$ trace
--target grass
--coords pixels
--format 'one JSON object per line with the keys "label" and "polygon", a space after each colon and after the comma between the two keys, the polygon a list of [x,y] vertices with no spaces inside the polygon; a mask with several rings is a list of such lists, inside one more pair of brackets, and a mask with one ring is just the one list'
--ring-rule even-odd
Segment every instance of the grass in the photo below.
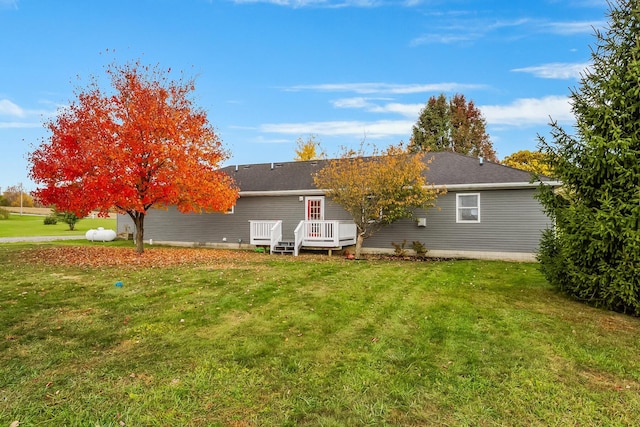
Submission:
{"label": "grass", "polygon": [[0,426],[19,420],[21,426],[195,426],[368,425],[443,426],[547,426],[588,425],[629,426],[640,425],[640,320],[584,306],[553,292],[532,264],[478,261],[417,262],[387,261],[352,261],[318,256],[282,257],[228,251],[214,263],[146,268],[52,266],[45,263],[27,263],[24,256],[45,245],[0,245],[0,414]]}
{"label": "grass", "polygon": [[61,221],[54,225],[44,225],[44,216],[28,215],[20,215],[12,213],[7,220],[0,220],[0,237],[20,237],[43,236],[53,236],[72,235],[84,236],[88,230],[103,227],[107,229],[115,229],[117,220],[108,218],[84,218],[77,222],[73,231],[69,230],[69,225]]}

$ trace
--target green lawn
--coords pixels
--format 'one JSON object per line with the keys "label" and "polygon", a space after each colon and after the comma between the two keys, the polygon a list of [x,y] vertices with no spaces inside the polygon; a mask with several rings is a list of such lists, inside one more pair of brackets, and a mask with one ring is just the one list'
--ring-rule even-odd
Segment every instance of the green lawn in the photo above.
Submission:
{"label": "green lawn", "polygon": [[[350,426],[373,425],[432,426],[640,426],[640,319],[590,308],[559,295],[548,286],[534,264],[478,261],[409,262],[405,261],[347,261],[337,257],[311,256],[290,257],[217,250],[215,260],[181,265],[145,267],[78,267],[32,262],[33,254],[49,245],[0,245],[0,426],[20,420],[20,426]],[[148,248],[143,257],[171,248]],[[176,249],[176,255],[197,249]]]}
{"label": "green lawn", "polygon": [[54,225],[44,225],[44,216],[27,215],[11,214],[7,220],[0,220],[0,237],[19,237],[42,236],[56,236],[73,235],[84,236],[88,230],[102,227],[115,230],[116,226],[116,220],[108,218],[84,218],[77,222],[73,231],[70,231],[68,224],[60,221]]}

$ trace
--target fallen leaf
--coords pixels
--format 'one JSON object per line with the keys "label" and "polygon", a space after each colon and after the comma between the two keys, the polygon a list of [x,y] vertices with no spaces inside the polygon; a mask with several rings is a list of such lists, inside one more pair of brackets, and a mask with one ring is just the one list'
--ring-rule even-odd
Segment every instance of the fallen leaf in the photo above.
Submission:
{"label": "fallen leaf", "polygon": [[[264,259],[264,255],[250,251],[206,248],[152,247],[146,247],[143,254],[138,254],[134,248],[99,246],[63,246],[59,247],[42,247],[26,249],[22,251],[18,261],[30,264],[65,266],[71,266],[85,268],[97,268],[105,266],[116,266],[125,269],[134,269],[152,267],[164,267],[178,265],[197,265],[201,267],[211,266],[216,271],[255,259]],[[315,256],[309,255],[308,258],[315,258],[319,261],[326,259],[319,255]],[[295,257],[288,257],[283,261],[296,262]],[[114,281],[120,279],[114,277]]]}

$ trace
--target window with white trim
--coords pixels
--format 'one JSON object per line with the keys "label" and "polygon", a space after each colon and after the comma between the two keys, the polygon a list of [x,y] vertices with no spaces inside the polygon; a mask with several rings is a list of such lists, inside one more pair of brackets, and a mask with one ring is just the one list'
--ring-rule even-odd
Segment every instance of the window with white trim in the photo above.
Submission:
{"label": "window with white trim", "polygon": [[480,193],[467,193],[465,194],[456,194],[456,216],[457,214],[456,223],[480,223]]}

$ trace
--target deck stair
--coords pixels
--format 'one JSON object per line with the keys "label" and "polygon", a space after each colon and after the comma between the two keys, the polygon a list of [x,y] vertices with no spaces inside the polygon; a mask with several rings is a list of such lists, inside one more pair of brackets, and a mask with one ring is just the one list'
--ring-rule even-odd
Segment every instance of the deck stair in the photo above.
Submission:
{"label": "deck stair", "polygon": [[272,255],[273,254],[294,254],[295,250],[295,242],[293,241],[279,241],[271,250]]}

